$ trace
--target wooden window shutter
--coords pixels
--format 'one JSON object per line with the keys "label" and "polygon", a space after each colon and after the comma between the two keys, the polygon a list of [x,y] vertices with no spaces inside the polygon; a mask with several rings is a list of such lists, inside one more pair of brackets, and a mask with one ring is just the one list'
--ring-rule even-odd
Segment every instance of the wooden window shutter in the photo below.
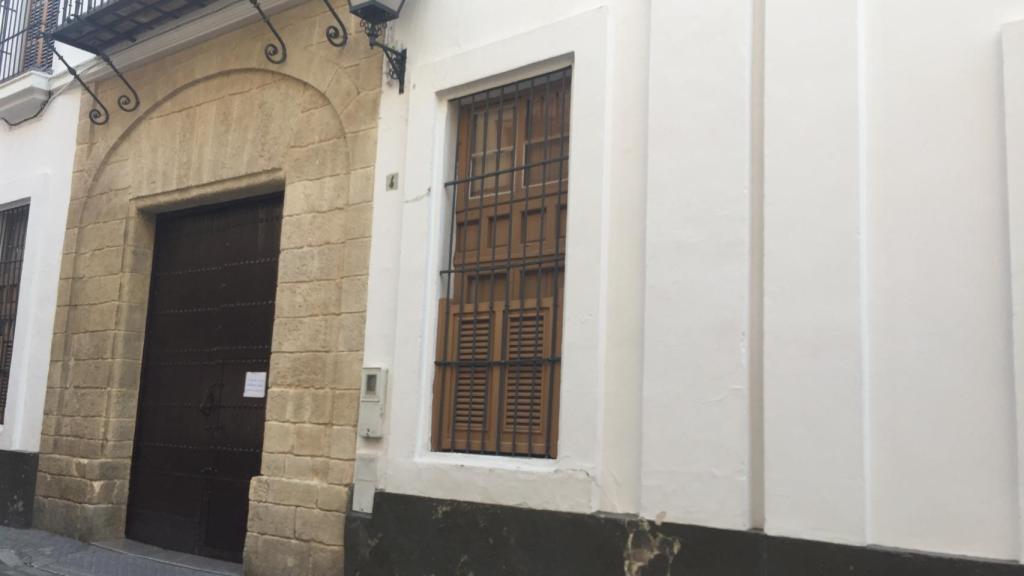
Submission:
{"label": "wooden window shutter", "polygon": [[569,92],[571,69],[567,69],[460,99],[456,178],[445,186],[451,198],[449,267],[441,272],[446,296],[439,301],[432,440],[434,450],[552,458],[557,455],[557,443],[565,248],[568,200]]}

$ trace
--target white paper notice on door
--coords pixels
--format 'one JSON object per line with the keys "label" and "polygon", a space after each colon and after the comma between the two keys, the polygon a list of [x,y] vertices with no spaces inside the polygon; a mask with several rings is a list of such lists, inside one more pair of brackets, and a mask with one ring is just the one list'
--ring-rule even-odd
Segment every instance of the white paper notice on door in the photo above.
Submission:
{"label": "white paper notice on door", "polygon": [[267,372],[247,372],[246,374],[243,397],[248,398],[266,398]]}

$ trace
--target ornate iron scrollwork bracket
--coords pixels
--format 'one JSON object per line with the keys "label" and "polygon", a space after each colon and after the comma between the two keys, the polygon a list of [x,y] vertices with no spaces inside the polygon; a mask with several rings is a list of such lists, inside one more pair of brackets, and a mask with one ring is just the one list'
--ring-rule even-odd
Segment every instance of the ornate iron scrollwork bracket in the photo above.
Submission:
{"label": "ornate iron scrollwork bracket", "polygon": [[282,38],[261,7],[258,0],[250,0],[250,2],[258,12],[260,16],[277,40],[277,44],[269,43],[264,47],[264,54],[268,61],[275,64],[282,64],[287,58],[287,48]]}
{"label": "ornate iron scrollwork bracket", "polygon": [[69,64],[56,48],[56,44],[51,41],[50,44],[53,48],[53,52],[64,65],[71,75],[78,83],[92,98],[95,104],[88,114],[90,121],[95,125],[101,125],[106,124],[109,120],[109,111],[95,93],[82,79],[75,68]]}
{"label": "ornate iron scrollwork bracket", "polygon": [[329,0],[322,0],[328,9],[338,25],[331,24],[326,27],[326,38],[334,47],[344,47],[347,43],[349,38],[349,34],[345,25],[338,13]]}
{"label": "ornate iron scrollwork bracket", "polygon": [[131,112],[137,109],[139,105],[139,97],[136,91],[118,69],[114,65],[110,58],[104,52],[98,52],[97,56],[106,63],[108,67],[112,70],[127,88],[131,95],[123,94],[118,97],[117,101],[119,108],[126,112]]}
{"label": "ornate iron scrollwork bracket", "polygon": [[407,49],[397,50],[379,42],[379,40],[387,26],[386,23],[380,24],[372,24],[362,20],[361,26],[367,35],[371,48],[376,47],[380,48],[383,52],[388,61],[388,77],[399,82],[399,94],[404,93],[407,53]]}

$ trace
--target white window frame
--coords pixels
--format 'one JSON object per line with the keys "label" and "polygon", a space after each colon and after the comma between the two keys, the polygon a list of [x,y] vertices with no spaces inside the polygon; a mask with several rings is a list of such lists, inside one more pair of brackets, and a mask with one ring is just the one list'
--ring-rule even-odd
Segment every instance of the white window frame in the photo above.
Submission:
{"label": "white window frame", "polygon": [[[609,132],[610,31],[608,9],[598,8],[528,32],[411,68],[402,211],[400,270],[397,289],[396,326],[386,448],[379,488],[390,492],[442,498],[580,512],[596,511],[599,502],[598,471],[600,465],[602,416],[604,412],[604,354],[607,283],[610,143]],[[440,270],[445,263],[447,197],[444,184],[451,177],[457,109],[452,102],[459,97],[563,68],[572,65],[571,144],[561,392],[557,460],[432,452],[434,365],[437,328],[437,303],[441,295]]]}

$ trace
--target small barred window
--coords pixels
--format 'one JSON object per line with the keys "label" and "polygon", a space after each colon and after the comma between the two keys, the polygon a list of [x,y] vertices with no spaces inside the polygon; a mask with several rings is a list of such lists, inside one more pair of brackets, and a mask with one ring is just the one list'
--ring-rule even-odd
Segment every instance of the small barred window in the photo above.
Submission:
{"label": "small barred window", "polygon": [[24,258],[29,209],[27,205],[0,211],[0,424],[3,424],[10,379],[10,374],[13,357],[14,340],[22,267]]}

